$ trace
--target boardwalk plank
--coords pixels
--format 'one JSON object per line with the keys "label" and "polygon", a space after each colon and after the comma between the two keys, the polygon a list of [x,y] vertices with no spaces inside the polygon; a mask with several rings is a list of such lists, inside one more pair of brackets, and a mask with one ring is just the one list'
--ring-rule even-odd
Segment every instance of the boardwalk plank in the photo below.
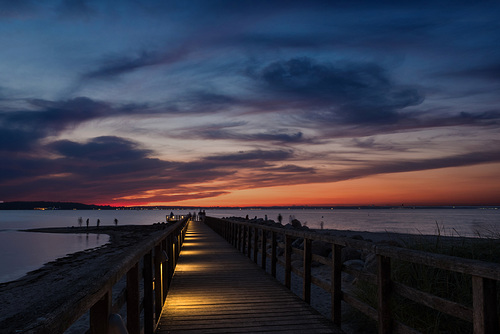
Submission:
{"label": "boardwalk plank", "polygon": [[240,253],[228,243],[205,225],[199,222],[192,222],[189,227],[183,249],[181,253],[163,310],[161,319],[157,330],[157,334],[176,333],[297,333],[342,333],[338,328],[262,270],[252,261]]}

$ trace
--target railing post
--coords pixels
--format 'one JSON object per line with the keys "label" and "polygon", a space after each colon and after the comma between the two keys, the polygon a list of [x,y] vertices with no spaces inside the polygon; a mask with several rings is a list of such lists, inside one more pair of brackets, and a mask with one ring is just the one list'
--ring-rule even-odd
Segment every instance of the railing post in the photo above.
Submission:
{"label": "railing post", "polygon": [[236,249],[240,250],[241,244],[241,225],[237,224],[236,225],[236,243],[235,245]]}
{"label": "railing post", "polygon": [[333,323],[340,327],[341,323],[341,307],[342,295],[341,284],[342,280],[341,277],[342,265],[341,256],[342,246],[333,243],[332,248],[332,260],[331,283],[331,316]]}
{"label": "railing post", "polygon": [[497,292],[496,281],[476,276],[472,276],[473,306],[473,323],[474,333],[481,334],[499,333],[499,327],[497,311],[497,304],[496,300],[497,296]]}
{"label": "railing post", "polygon": [[161,244],[155,245],[154,252],[154,284],[155,306],[155,317],[156,323],[159,321],[163,305],[162,298],[163,300],[163,285],[162,274],[161,255],[162,257],[161,250]]}
{"label": "railing post", "polygon": [[111,291],[108,291],[99,301],[90,308],[90,330],[91,334],[107,334],[109,327],[109,316],[111,312]]}
{"label": "railing post", "polygon": [[267,248],[267,230],[266,232],[263,228],[262,230],[261,251],[261,267],[265,272],[266,268],[267,252],[266,246]]}
{"label": "railing post", "polygon": [[291,262],[292,244],[292,240],[291,236],[287,235],[285,235],[285,285],[289,290],[291,286]]}
{"label": "railing post", "polygon": [[381,255],[377,255],[377,259],[378,269],[377,274],[378,296],[378,320],[379,334],[385,334],[392,333],[392,319],[390,307],[391,293],[391,269],[390,258]]}
{"label": "railing post", "polygon": [[236,224],[231,222],[231,229],[232,233],[231,234],[232,240],[232,244],[235,248],[236,247],[237,241],[237,228]]}
{"label": "railing post", "polygon": [[310,239],[304,238],[304,247],[303,270],[304,274],[303,281],[303,298],[306,303],[310,304],[311,290],[311,277],[312,255],[312,240]]}
{"label": "railing post", "polygon": [[256,225],[254,228],[254,237],[253,254],[253,259],[256,264],[258,261],[258,244],[259,230]]}
{"label": "railing post", "polygon": [[139,265],[137,262],[127,273],[127,329],[130,334],[140,334],[140,301],[139,278]]}
{"label": "railing post", "polygon": [[167,237],[168,241],[167,244],[168,248],[167,253],[169,260],[169,279],[171,279],[173,275],[175,268],[175,262],[174,249],[175,245],[173,241],[173,237],[174,236],[170,235]]}
{"label": "railing post", "polygon": [[162,255],[165,255],[166,258],[162,262],[162,266],[163,286],[163,290],[162,303],[164,303],[166,299],[168,290],[170,283],[169,267],[169,263],[167,249],[167,238],[164,238],[161,243]]}
{"label": "railing post", "polygon": [[146,334],[152,334],[154,330],[154,326],[153,305],[153,275],[152,254],[151,250],[147,253],[146,253],[143,259],[144,263],[144,271],[143,275],[144,283],[144,332]]}
{"label": "railing post", "polygon": [[271,274],[275,279],[276,277],[277,257],[277,235],[275,231],[272,232],[271,247]]}
{"label": "railing post", "polygon": [[242,234],[240,247],[240,251],[244,254],[245,254],[245,250],[246,236],[246,226],[243,225],[242,228]]}
{"label": "railing post", "polygon": [[232,223],[228,222],[228,229],[229,227],[228,231],[229,232],[228,234],[228,238],[229,236],[228,240],[231,245],[233,245],[234,239],[234,234],[233,227]]}
{"label": "railing post", "polygon": [[233,245],[236,249],[238,248],[239,234],[238,236],[239,230],[239,225],[235,223],[231,223],[233,224]]}
{"label": "railing post", "polygon": [[250,259],[251,255],[251,228],[252,227],[248,226],[248,230],[247,243],[247,250],[248,254],[247,254]]}
{"label": "railing post", "polygon": [[176,263],[178,260],[180,255],[182,243],[181,239],[181,235],[180,232],[177,236],[177,240],[176,255]]}

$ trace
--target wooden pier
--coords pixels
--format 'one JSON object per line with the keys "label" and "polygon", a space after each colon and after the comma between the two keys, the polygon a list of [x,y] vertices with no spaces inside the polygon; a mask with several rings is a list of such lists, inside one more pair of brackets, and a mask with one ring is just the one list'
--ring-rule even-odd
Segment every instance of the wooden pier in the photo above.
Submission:
{"label": "wooden pier", "polygon": [[[449,256],[331,235],[273,225],[260,224],[242,219],[221,219],[203,216],[203,222],[193,220],[188,216],[178,222],[153,226],[155,231],[146,238],[119,251],[106,257],[106,269],[95,274],[90,272],[69,290],[57,305],[42,304],[35,312],[25,314],[22,325],[13,327],[8,320],[0,324],[0,332],[47,333],[62,333],[74,324],[78,326],[87,320],[91,334],[108,334],[120,325],[126,326],[129,334],[161,334],[181,332],[202,333],[254,333],[258,332],[315,333],[342,333],[340,326],[349,331],[349,323],[342,320],[343,307],[351,307],[374,321],[373,326],[380,334],[405,333],[425,333],[439,329],[449,332],[449,326],[458,324],[463,333],[498,334],[500,326],[499,298],[500,264]],[[401,281],[395,268],[403,262],[414,270],[433,270],[446,278],[455,277],[469,285],[469,299],[458,300],[452,296],[437,295],[419,285],[419,281]],[[344,272],[372,289],[374,300],[362,299],[342,284]],[[315,291],[322,289],[330,295],[330,319],[323,317],[308,304],[319,296],[313,293],[312,284]],[[375,260],[372,268],[358,268],[341,259],[345,250],[361,252]],[[413,324],[409,320],[417,320],[423,306],[427,316],[431,311],[435,319],[445,318],[454,322]],[[312,270],[313,263],[329,266],[330,279],[324,276],[315,276]],[[302,281],[302,299],[291,292],[292,276]],[[415,312],[402,323],[399,313],[400,306],[409,304]],[[330,247],[331,257],[313,252],[313,248]],[[115,322],[120,313],[124,321]]]}
{"label": "wooden pier", "polygon": [[325,318],[238,251],[203,223],[193,221],[189,226],[164,307],[156,333],[253,333],[257,332],[310,333],[342,333],[331,321]]}

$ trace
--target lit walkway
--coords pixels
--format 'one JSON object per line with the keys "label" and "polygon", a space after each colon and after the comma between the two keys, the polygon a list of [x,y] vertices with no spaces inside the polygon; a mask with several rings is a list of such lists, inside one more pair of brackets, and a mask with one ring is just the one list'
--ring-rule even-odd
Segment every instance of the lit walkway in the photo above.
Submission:
{"label": "lit walkway", "polygon": [[163,311],[157,333],[245,333],[266,332],[301,333],[342,333],[334,325],[257,266],[204,224],[191,221]]}

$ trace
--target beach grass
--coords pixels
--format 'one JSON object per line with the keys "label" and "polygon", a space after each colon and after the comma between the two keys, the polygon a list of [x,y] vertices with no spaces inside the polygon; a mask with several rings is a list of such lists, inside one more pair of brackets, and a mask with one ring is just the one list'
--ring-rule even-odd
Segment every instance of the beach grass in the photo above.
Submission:
{"label": "beach grass", "polygon": [[[471,275],[462,274],[428,266],[397,260],[391,262],[392,280],[427,293],[458,303],[468,307],[472,307],[472,284]],[[479,235],[475,238],[467,238],[459,236],[453,230],[453,237],[445,235],[446,231],[438,226],[438,232],[436,237],[432,239],[422,236],[418,236],[402,241],[403,247],[423,251],[489,262],[500,263],[500,248],[499,235],[494,233]],[[432,309],[397,295],[392,300],[394,319],[424,333],[469,333],[473,332],[472,324],[468,322]],[[377,304],[377,289],[375,285],[360,280],[356,285],[355,294],[359,299],[375,308]],[[376,333],[372,320],[360,320],[363,316],[356,312],[355,316],[361,324],[365,324],[363,332],[370,333],[372,328]]]}

